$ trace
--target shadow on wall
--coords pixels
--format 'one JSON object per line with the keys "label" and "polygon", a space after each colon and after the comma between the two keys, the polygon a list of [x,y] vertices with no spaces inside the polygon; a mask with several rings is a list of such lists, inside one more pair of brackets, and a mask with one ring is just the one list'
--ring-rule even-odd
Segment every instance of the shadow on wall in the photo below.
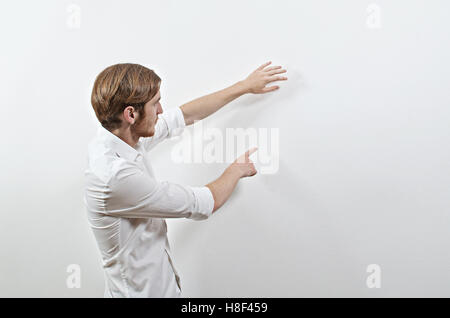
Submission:
{"label": "shadow on wall", "polygon": [[[251,94],[245,95],[233,102],[240,106],[232,107],[229,112],[224,112],[220,115],[225,119],[220,123],[223,123],[223,128],[234,127],[238,127],[247,128],[252,126],[255,122],[257,118],[265,114],[270,114],[270,112],[287,112],[287,108],[284,106],[291,104],[295,97],[304,92],[307,88],[305,81],[300,72],[296,70],[289,70],[287,67],[288,71],[285,76],[288,76],[288,80],[284,82],[274,82],[267,85],[270,86],[280,85],[279,90],[265,94]],[[276,108],[268,109],[264,107],[269,105]],[[269,121],[266,125],[270,125]]]}

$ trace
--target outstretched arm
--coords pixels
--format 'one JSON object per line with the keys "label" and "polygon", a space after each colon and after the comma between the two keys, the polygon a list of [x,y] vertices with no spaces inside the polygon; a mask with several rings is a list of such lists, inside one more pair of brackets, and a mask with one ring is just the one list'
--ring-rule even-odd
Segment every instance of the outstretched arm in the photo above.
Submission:
{"label": "outstretched arm", "polygon": [[240,81],[229,87],[219,91],[196,99],[190,102],[180,106],[184,116],[186,125],[191,125],[196,121],[201,120],[217,111],[225,105],[237,98],[247,93],[260,94],[267,93],[279,89],[279,86],[274,86],[266,87],[266,85],[272,82],[284,80],[287,80],[287,77],[277,76],[275,75],[287,72],[279,66],[275,66],[264,69],[272,62],[267,62],[259,67],[244,80]]}

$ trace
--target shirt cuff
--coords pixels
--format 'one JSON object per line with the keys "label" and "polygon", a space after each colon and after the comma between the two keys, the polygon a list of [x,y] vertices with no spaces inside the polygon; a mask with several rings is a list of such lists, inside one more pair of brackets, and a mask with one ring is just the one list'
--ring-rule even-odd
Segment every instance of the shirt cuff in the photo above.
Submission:
{"label": "shirt cuff", "polygon": [[195,206],[197,210],[192,213],[193,214],[189,217],[194,220],[202,220],[206,219],[211,216],[214,208],[214,199],[212,193],[208,187],[204,186],[205,187],[191,187],[195,197],[196,202]]}

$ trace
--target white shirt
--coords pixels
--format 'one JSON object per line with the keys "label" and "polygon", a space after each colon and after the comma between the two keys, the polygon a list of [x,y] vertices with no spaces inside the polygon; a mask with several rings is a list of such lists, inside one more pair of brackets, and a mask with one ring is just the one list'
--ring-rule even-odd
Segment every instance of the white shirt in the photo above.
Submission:
{"label": "white shirt", "polygon": [[148,156],[148,151],[161,141],[169,137],[181,135],[185,126],[184,117],[180,108],[176,107],[160,114],[156,124],[154,136],[147,138],[141,137],[137,145],[132,147],[100,125],[97,135],[90,143],[88,149],[88,163],[85,172],[85,194],[84,199],[89,223],[92,229],[101,253],[106,280],[105,297],[181,297],[180,278],[172,263],[167,235],[167,225],[164,218],[188,218],[196,220],[206,220],[212,213],[214,201],[211,191],[206,187],[192,187],[164,181],[156,181]]}

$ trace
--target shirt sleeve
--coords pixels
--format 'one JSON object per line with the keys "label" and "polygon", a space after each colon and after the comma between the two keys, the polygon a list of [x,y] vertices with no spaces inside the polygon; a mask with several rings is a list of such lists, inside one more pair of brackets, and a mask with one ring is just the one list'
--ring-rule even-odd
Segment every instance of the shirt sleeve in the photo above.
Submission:
{"label": "shirt sleeve", "polygon": [[211,216],[214,206],[214,199],[211,192],[208,187],[191,187],[165,181],[160,182],[148,176],[138,169],[128,168],[119,172],[116,176],[109,184],[109,196],[105,202],[105,214],[112,216],[128,218],[144,218],[148,217],[163,218],[189,218],[195,220],[203,220]]}
{"label": "shirt sleeve", "polygon": [[146,137],[142,138],[143,147],[146,151],[150,151],[157,144],[167,138],[178,136],[182,134],[186,126],[184,116],[180,107],[176,107],[167,110],[158,116],[158,120],[155,126],[155,134],[151,137]]}

